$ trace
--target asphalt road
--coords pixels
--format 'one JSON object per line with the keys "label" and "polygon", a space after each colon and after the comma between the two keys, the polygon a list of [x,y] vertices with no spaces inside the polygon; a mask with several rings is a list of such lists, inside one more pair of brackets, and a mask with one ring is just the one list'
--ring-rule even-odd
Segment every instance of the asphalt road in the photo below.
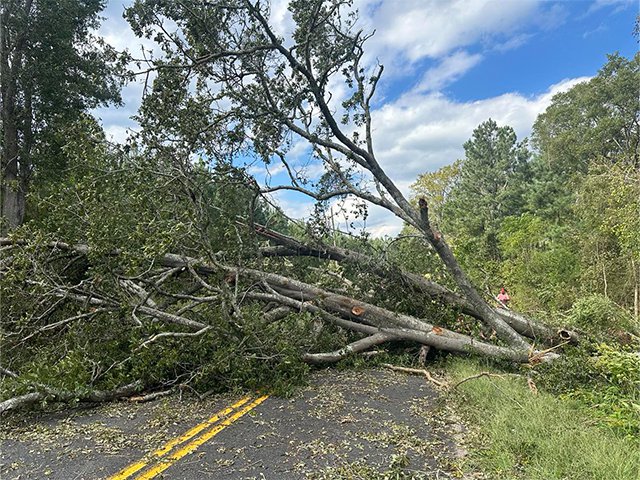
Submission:
{"label": "asphalt road", "polygon": [[382,479],[386,471],[405,475],[391,478],[458,478],[457,462],[464,452],[458,445],[463,427],[441,403],[437,393],[423,378],[388,371],[371,370],[354,372],[325,371],[314,375],[311,384],[291,399],[232,396],[220,396],[202,401],[172,397],[142,404],[120,402],[94,408],[7,418],[1,427],[0,479],[88,479],[109,478],[226,479]]}

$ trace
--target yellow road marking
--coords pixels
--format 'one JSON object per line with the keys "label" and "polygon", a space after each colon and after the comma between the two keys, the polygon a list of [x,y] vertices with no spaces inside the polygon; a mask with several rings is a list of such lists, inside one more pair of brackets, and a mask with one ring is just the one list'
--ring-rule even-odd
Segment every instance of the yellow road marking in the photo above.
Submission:
{"label": "yellow road marking", "polygon": [[251,397],[248,396],[243,398],[229,407],[221,410],[207,420],[195,426],[182,435],[168,442],[163,446],[150,454],[150,458],[141,460],[126,467],[114,475],[107,478],[107,480],[125,480],[140,470],[146,467],[156,457],[161,457],[170,451],[176,446],[189,440],[203,430],[211,426],[236,409],[249,401]]}
{"label": "yellow road marking", "polygon": [[255,400],[225,420],[175,452],[165,459],[160,459],[160,463],[148,471],[136,477],[136,480],[150,480],[171,466],[180,459],[186,455],[194,451],[199,447],[254,408],[258,406],[268,398],[268,394]]}

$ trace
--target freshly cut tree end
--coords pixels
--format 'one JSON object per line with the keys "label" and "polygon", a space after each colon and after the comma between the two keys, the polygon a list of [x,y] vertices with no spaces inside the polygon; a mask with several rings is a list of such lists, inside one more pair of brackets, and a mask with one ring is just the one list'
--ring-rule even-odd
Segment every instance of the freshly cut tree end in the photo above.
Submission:
{"label": "freshly cut tree end", "polygon": [[578,337],[576,333],[566,329],[560,329],[557,331],[557,335],[560,340],[564,342],[568,342],[572,344],[577,344],[578,342]]}

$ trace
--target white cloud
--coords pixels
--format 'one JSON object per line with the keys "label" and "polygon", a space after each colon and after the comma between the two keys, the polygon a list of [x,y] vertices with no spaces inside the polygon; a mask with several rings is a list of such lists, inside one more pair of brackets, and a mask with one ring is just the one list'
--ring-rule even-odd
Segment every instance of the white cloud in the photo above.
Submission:
{"label": "white cloud", "polygon": [[264,184],[267,185],[271,183],[271,177],[275,176],[281,173],[285,172],[285,166],[280,163],[273,165],[268,165],[264,164],[261,160],[257,160],[247,168],[247,173],[252,176],[254,176],[259,182],[264,176]]}
{"label": "white cloud", "polygon": [[[535,118],[546,109],[555,94],[569,89],[578,83],[588,80],[588,76],[559,81],[537,96],[529,97],[516,93],[509,93],[481,100],[466,102],[457,102],[439,93],[423,93],[417,90],[411,91],[392,103],[387,104],[373,112],[374,140],[378,158],[385,171],[405,195],[410,195],[410,186],[421,173],[435,170],[464,156],[463,143],[470,138],[473,130],[483,121],[492,118],[502,125],[511,125],[516,131],[520,140],[529,135]],[[402,221],[381,207],[370,205],[366,228],[374,236],[397,235],[403,226]],[[293,195],[289,192],[280,192],[273,195],[287,214],[293,218],[308,218],[312,210],[313,202],[302,195]],[[362,222],[350,216],[345,216],[336,206],[336,224],[344,230],[353,221],[356,229],[362,228]],[[357,200],[350,197],[344,206],[348,212]],[[309,166],[318,170],[321,166],[317,160]]]}
{"label": "white cloud", "polygon": [[312,212],[314,203],[309,198],[302,194],[288,191],[281,190],[273,192],[268,195],[274,205],[278,205],[284,212],[288,216],[293,219],[308,219]]}
{"label": "white cloud", "polygon": [[585,39],[591,36],[607,32],[608,31],[608,27],[604,24],[600,24],[599,26],[593,29],[584,32],[582,36]]}
{"label": "white cloud", "polygon": [[509,36],[515,34],[521,26],[537,16],[539,8],[539,2],[535,0],[524,0],[507,2],[495,0],[456,0],[444,2],[440,0],[414,0],[375,2],[375,0],[360,0],[356,5],[364,12],[369,12],[369,17],[363,17],[363,25],[374,26],[377,32],[368,45],[375,51],[374,55],[382,58],[383,62],[399,55],[411,62],[427,57],[438,58],[446,55],[455,50],[480,42],[486,42],[500,36]]}
{"label": "white cloud", "polygon": [[[464,156],[463,143],[470,138],[473,130],[482,122],[491,117],[501,125],[510,125],[515,129],[520,140],[529,135],[535,118],[547,108],[554,94],[567,90],[579,82],[586,81],[587,77],[562,80],[548,88],[547,92],[530,98],[513,92],[473,102],[456,102],[440,94],[426,94],[415,91],[408,93],[393,103],[386,105],[374,112],[375,142],[379,160],[387,173],[406,196],[410,193],[409,187],[421,173],[435,170]],[[368,230],[373,236],[395,235],[400,232],[403,222],[388,211],[376,206],[371,206],[366,224]],[[354,219],[341,217],[340,222],[343,226]],[[295,210],[300,213],[304,211],[297,202]],[[289,206],[284,204],[285,212]]]}
{"label": "white cloud", "polygon": [[288,9],[289,0],[272,0],[270,6],[270,13],[269,20],[275,33],[289,40],[290,38],[295,26],[292,16]]}
{"label": "white cloud", "polygon": [[[122,90],[121,94],[124,106],[118,107],[102,107],[91,111],[101,122],[109,140],[117,142],[125,142],[130,132],[137,129],[138,124],[130,118],[137,113],[142,99],[146,79],[151,85],[151,79],[139,78],[127,84]],[[124,9],[131,5],[132,1],[111,1],[102,15],[104,20],[97,32],[109,44],[119,51],[127,51],[137,58],[141,58],[143,49],[147,52],[152,52],[157,56],[160,52],[159,47],[150,39],[136,37],[126,21],[123,17]],[[137,66],[132,64],[130,68],[134,71],[138,70]]]}
{"label": "white cloud", "polygon": [[523,33],[514,36],[503,42],[496,42],[493,47],[492,50],[503,53],[512,50],[516,49],[528,42],[532,38],[534,37],[534,34],[528,33]]}
{"label": "white cloud", "polygon": [[[521,139],[529,135],[535,118],[547,107],[553,94],[566,89],[584,78],[568,80],[552,85],[548,91],[533,97],[510,93],[475,101],[458,102],[438,92],[477,65],[490,50],[503,51],[519,47],[534,35],[530,28],[554,28],[566,19],[566,9],[534,0],[509,1],[489,0],[402,0],[356,0],[355,7],[360,9],[360,25],[366,32],[376,28],[377,34],[367,43],[368,59],[378,59],[389,67],[384,78],[389,85],[399,75],[410,73],[421,79],[417,86],[392,102],[382,103],[373,111],[374,144],[382,166],[405,194],[409,194],[409,186],[419,174],[436,169],[462,156],[464,143],[478,124],[490,117],[499,123],[513,126]],[[128,129],[137,126],[129,117],[136,112],[142,97],[142,84],[138,82],[128,86],[123,92],[125,107],[121,109],[100,109],[96,112],[101,118],[108,136],[117,141],[125,140]],[[116,48],[155,48],[151,42],[136,38],[122,18],[122,3],[111,2],[105,15],[108,19],[100,31]],[[402,226],[401,221],[380,207],[371,207],[366,227],[376,236],[397,234]],[[281,192],[272,195],[293,218],[307,217],[311,213],[312,202],[300,195]],[[279,35],[289,37],[294,26],[285,0],[274,0],[271,9],[271,18]],[[296,169],[305,167],[311,176],[319,175],[320,161],[309,161],[309,150],[305,142],[295,142],[289,158]],[[348,94],[342,82],[331,83],[332,98],[337,105]],[[425,57],[435,64],[425,72],[414,71]],[[266,181],[269,177],[263,166],[255,166],[256,173]],[[616,0],[597,0],[594,5],[627,4]],[[281,167],[274,165],[270,167],[272,176],[282,175]]]}
{"label": "white cloud", "polygon": [[553,95],[587,79],[583,78],[565,80],[549,87],[548,91],[540,95],[529,98],[517,93],[510,93],[471,102],[457,102],[439,93],[422,93],[415,91],[405,94],[395,102],[388,104],[373,112],[374,137],[378,157],[382,165],[394,180],[410,184],[418,175],[427,171],[432,171],[463,156],[463,144],[471,135],[473,130],[477,125],[491,117],[499,123],[513,126],[520,139],[529,135],[535,118],[548,106]]}
{"label": "white cloud", "polygon": [[465,73],[479,63],[482,59],[482,55],[478,54],[470,54],[464,51],[457,51],[443,59],[438,66],[428,69],[418,86],[418,91],[424,91],[439,90],[458,79]]}
{"label": "white cloud", "polygon": [[629,7],[629,6],[636,5],[637,8],[637,0],[595,0],[589,8],[586,15],[593,13],[601,9],[613,7],[614,14]]}
{"label": "white cloud", "polygon": [[[437,59],[440,63],[425,73],[421,85],[423,90],[437,90],[456,80],[481,60],[482,55],[468,53],[463,48],[476,44],[501,44],[503,49],[514,48],[528,40],[531,36],[520,31],[523,25],[537,21],[554,8],[541,9],[539,0],[523,0],[507,2],[496,0],[454,0],[446,2],[439,0],[404,0],[400,3],[396,0],[356,0],[354,7],[360,10],[359,26],[366,31],[377,30],[376,35],[367,43],[367,55],[370,60],[379,59],[388,66],[380,91],[384,95],[385,83],[402,74],[414,74],[411,63],[426,57]],[[159,49],[153,41],[136,37],[122,17],[125,7],[131,4],[130,0],[110,1],[104,15],[105,19],[98,33],[119,50],[127,49],[139,58],[142,49],[159,54]],[[135,128],[136,124],[130,118],[138,109],[141,101],[144,79],[140,78],[124,89],[125,108],[117,110],[98,109],[96,113],[102,118],[106,129],[115,126]],[[289,0],[272,0],[270,16],[275,32],[289,40],[294,26],[288,7]],[[347,94],[344,84],[334,82],[331,86],[334,104],[338,106]]]}
{"label": "white cloud", "polygon": [[559,27],[566,22],[570,15],[570,11],[565,5],[558,3],[546,2],[550,5],[545,9],[539,9],[536,15],[532,20],[532,25],[536,26],[541,29],[548,31]]}
{"label": "white cloud", "polygon": [[105,127],[104,129],[107,140],[113,143],[117,143],[122,144],[126,143],[126,141],[129,135],[130,131],[128,127],[117,125],[112,124]]}

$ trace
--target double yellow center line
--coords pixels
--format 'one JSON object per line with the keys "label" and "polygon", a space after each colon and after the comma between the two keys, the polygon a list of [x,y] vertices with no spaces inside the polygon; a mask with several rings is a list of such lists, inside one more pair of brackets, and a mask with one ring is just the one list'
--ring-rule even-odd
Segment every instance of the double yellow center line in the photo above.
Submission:
{"label": "double yellow center line", "polygon": [[137,476],[134,480],[147,480],[155,477],[186,455],[192,452],[254,408],[266,400],[269,396],[265,395],[250,402],[251,396],[245,397],[232,405],[218,412],[206,421],[195,426],[180,436],[168,442],[160,448],[151,453],[147,458],[133,463],[111,477],[106,480],[123,480],[128,479],[138,472],[153,464],[151,468]]}

